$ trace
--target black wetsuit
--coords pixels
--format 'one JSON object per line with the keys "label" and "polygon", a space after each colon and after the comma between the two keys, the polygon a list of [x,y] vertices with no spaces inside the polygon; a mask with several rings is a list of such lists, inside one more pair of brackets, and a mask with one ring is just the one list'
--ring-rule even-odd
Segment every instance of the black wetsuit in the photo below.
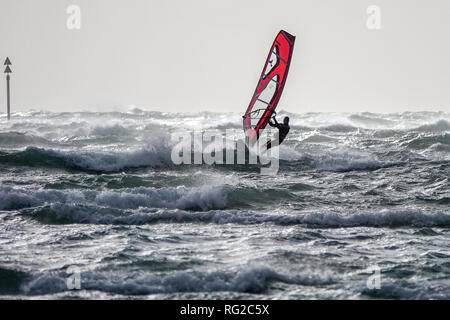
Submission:
{"label": "black wetsuit", "polygon": [[278,123],[276,119],[274,118],[273,117],[275,124],[270,121],[268,123],[271,127],[275,127],[278,128],[279,132],[276,136],[278,136],[278,140],[276,137],[274,140],[268,142],[267,145],[267,150],[271,148],[273,143],[273,145],[278,145],[282,143],[284,141],[290,130],[290,126],[283,123],[282,124]]}

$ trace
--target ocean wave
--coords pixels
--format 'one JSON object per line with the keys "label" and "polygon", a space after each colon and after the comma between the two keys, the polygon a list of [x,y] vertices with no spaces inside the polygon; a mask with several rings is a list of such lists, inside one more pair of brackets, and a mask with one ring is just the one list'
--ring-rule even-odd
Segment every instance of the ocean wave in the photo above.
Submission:
{"label": "ocean wave", "polygon": [[283,188],[276,188],[272,187],[268,188],[261,187],[259,188],[255,187],[243,186],[237,186],[233,187],[230,187],[226,190],[227,192],[226,196],[227,202],[226,208],[239,208],[260,207],[269,205],[271,206],[275,206],[282,202],[289,200],[293,200],[297,196],[292,193],[283,186]]}
{"label": "ocean wave", "polygon": [[135,151],[118,153],[84,152],[66,151],[33,147],[28,147],[23,151],[14,152],[0,155],[0,163],[14,166],[45,167],[51,167],[98,172],[118,172],[128,168],[151,167],[165,167],[173,165],[171,158],[171,148],[163,144],[160,146],[153,146]]}
{"label": "ocean wave", "polygon": [[[109,153],[102,152],[66,151],[55,149],[47,149],[35,147],[28,147],[24,150],[6,153],[0,153],[0,161],[1,165],[15,166],[56,168],[97,173],[110,173],[119,172],[130,169],[143,168],[177,168],[171,158],[172,149],[168,144],[160,143],[134,151]],[[355,149],[343,148],[335,148],[316,154],[299,152],[287,146],[281,146],[278,151],[282,170],[292,168],[296,170],[300,167],[333,171],[372,170],[393,164],[380,162],[375,155]],[[224,164],[217,167],[228,167],[239,171],[246,170],[252,172],[259,169],[261,165],[246,165],[243,169],[242,165],[228,165]],[[237,162],[237,152],[234,150],[234,162]],[[224,158],[228,150],[224,149],[223,152]],[[192,160],[195,153],[191,153]]]}
{"label": "ocean wave", "polygon": [[[268,205],[274,206],[283,201],[295,199],[296,195],[282,188],[260,188],[237,185],[235,186],[225,184],[221,185],[207,185],[199,187],[164,187],[160,188],[148,187],[142,187],[108,190],[94,190],[76,189],[54,190],[48,189],[34,190],[6,187],[0,188],[0,210],[18,210],[35,207],[43,207],[40,216],[52,214],[62,215],[62,218],[70,220],[70,215],[77,215],[79,210],[92,213],[93,217],[104,214],[108,217],[112,214],[117,217],[130,214],[127,212],[123,213],[119,210],[127,211],[146,208],[180,209],[194,211],[204,211],[220,209],[245,208],[262,208]],[[119,209],[118,213],[114,211],[108,214],[108,209]]]}
{"label": "ocean wave", "polygon": [[358,170],[377,169],[381,168],[384,164],[378,160],[376,156],[369,153],[357,150],[347,149],[336,149],[323,155],[316,155],[318,156],[311,155],[311,157],[318,168],[323,169],[335,171],[347,171]]}
{"label": "ocean wave", "polygon": [[206,211],[206,210],[222,208],[226,206],[226,196],[222,186],[203,186],[205,187],[193,188],[178,187],[174,188],[162,188],[158,189],[152,188],[145,188],[141,187],[127,191],[117,192],[107,191],[103,191],[96,195],[94,202],[101,206],[123,209],[136,209],[140,207],[155,208],[171,208],[195,210]]}
{"label": "ocean wave", "polygon": [[416,129],[414,130],[422,131],[441,132],[450,130],[450,122],[442,119],[438,121],[437,122],[420,126]]}
{"label": "ocean wave", "polygon": [[422,135],[415,138],[408,142],[407,147],[413,149],[418,150],[422,149],[426,149],[436,145],[437,146],[441,145],[442,146],[450,146],[450,132],[445,134],[428,136],[424,136]]}
{"label": "ocean wave", "polygon": [[450,213],[441,211],[431,212],[426,212],[420,209],[388,210],[382,210],[374,212],[353,212],[355,213],[329,211],[301,212],[294,214],[270,214],[244,210],[232,209],[227,209],[204,211],[189,211],[177,209],[159,209],[139,208],[135,210],[128,209],[124,210],[78,204],[53,204],[22,211],[26,214],[44,223],[53,224],[67,224],[74,223],[89,224],[138,225],[162,223],[204,223],[250,225],[271,224],[283,226],[296,225],[304,225],[311,228],[345,228],[368,227],[380,228],[385,227],[389,228],[408,227],[418,228],[431,227],[450,227]]}
{"label": "ocean wave", "polygon": [[207,210],[224,208],[226,205],[226,194],[223,186],[205,186],[196,188],[176,187],[157,188],[143,187],[118,191],[102,190],[104,191],[80,190],[43,190],[33,191],[18,189],[7,187],[0,189],[0,210],[17,210],[30,207],[45,206],[51,203],[52,208],[57,208],[62,205],[68,205],[65,210],[56,210],[67,214],[66,210],[72,206],[72,212],[76,211],[76,208],[88,208],[89,206],[95,210],[101,210],[107,208],[128,210],[137,209],[142,207],[149,208],[183,209],[186,210]]}
{"label": "ocean wave", "polygon": [[17,146],[34,144],[47,145],[51,144],[51,142],[41,137],[29,134],[18,132],[3,132],[5,133],[0,132],[0,146]]}
{"label": "ocean wave", "polygon": [[362,294],[377,299],[396,299],[419,300],[448,300],[450,296],[448,289],[449,283],[440,283],[433,285],[429,283],[423,284],[425,285],[411,283],[405,280],[396,281],[390,280],[382,280],[380,289],[370,290],[366,288],[362,290]]}
{"label": "ocean wave", "polygon": [[90,129],[89,135],[98,136],[108,137],[109,136],[123,136],[130,135],[134,129],[135,130],[137,129],[135,128],[125,128],[124,126],[117,124],[112,124],[110,125],[94,126],[94,127]]}
{"label": "ocean wave", "polygon": [[342,124],[333,124],[331,125],[320,127],[318,129],[327,131],[344,133],[351,132],[358,130],[358,128],[354,126]]}
{"label": "ocean wave", "polygon": [[231,122],[225,122],[227,123],[222,123],[213,125],[212,128],[220,130],[235,129],[242,129],[242,125],[241,123]]}
{"label": "ocean wave", "polygon": [[372,129],[381,128],[390,128],[395,126],[396,122],[389,119],[384,118],[380,115],[369,113],[363,113],[361,114],[354,114],[349,116],[350,121],[356,125],[359,126]]}
{"label": "ocean wave", "polygon": [[[56,123],[56,128],[62,124],[83,123],[89,128],[96,125],[127,125],[134,125],[147,121],[154,121],[181,124],[189,122],[191,124],[195,123],[199,126],[205,125],[209,127],[220,126],[228,124],[241,128],[241,113],[233,112],[213,112],[209,111],[195,112],[173,113],[156,111],[135,107],[128,107],[121,111],[101,112],[84,111],[80,112],[60,112],[38,111],[20,112],[13,114],[14,118],[13,124],[0,123],[0,131],[2,126],[11,127],[15,122],[17,130],[24,126],[40,126],[50,122],[52,128]],[[279,119],[286,115],[291,117],[293,127],[300,124],[303,126],[313,128],[324,128],[329,127],[330,131],[340,131],[355,130],[352,128],[383,129],[408,129],[421,128],[425,130],[449,130],[450,113],[446,112],[410,112],[383,114],[366,112],[354,113],[322,113],[318,112],[302,113],[296,113],[281,109],[278,113]],[[70,131],[70,127],[65,128]]]}
{"label": "ocean wave", "polygon": [[339,141],[337,138],[334,138],[327,135],[319,134],[315,134],[313,135],[308,137],[301,141],[301,142],[306,143],[319,143],[317,144],[324,143],[335,143]]}
{"label": "ocean wave", "polygon": [[386,163],[381,161],[373,154],[355,149],[345,148],[335,148],[328,150],[325,152],[322,151],[315,154],[307,152],[302,153],[285,146],[280,146],[280,160],[288,161],[289,165],[291,165],[297,161],[299,161],[308,166],[317,169],[342,172],[340,171],[367,170],[375,170],[383,167],[392,165],[392,163]]}
{"label": "ocean wave", "polygon": [[27,274],[23,272],[14,270],[7,269],[0,267],[0,295],[19,294],[22,284],[29,278]]}
{"label": "ocean wave", "polygon": [[[116,274],[112,272],[87,271],[80,273],[81,289],[127,295],[146,295],[162,293],[193,292],[235,292],[261,294],[268,290],[273,283],[283,283],[291,285],[316,286],[328,284],[334,282],[329,275],[325,276],[308,272],[297,275],[284,275],[267,266],[251,266],[237,271],[214,271],[210,272],[188,271],[179,271],[163,275],[146,272],[135,272],[131,275]],[[22,285],[22,292],[27,295],[44,295],[67,291],[67,275],[55,272],[51,272],[37,275],[30,281]]]}
{"label": "ocean wave", "polygon": [[407,130],[418,131],[449,131],[450,114],[445,112],[411,112],[380,114],[367,112],[357,113],[324,113],[314,112],[301,114],[281,110],[279,113],[280,117],[283,115],[287,115],[291,117],[291,122],[294,128],[300,124],[304,127],[339,132],[348,132],[353,131],[359,128],[374,130],[398,130],[403,131]]}

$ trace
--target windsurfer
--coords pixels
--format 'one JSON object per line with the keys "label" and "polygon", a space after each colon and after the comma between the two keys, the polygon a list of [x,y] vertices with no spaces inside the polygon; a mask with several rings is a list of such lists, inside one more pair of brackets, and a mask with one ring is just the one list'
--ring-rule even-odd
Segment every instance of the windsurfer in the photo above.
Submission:
{"label": "windsurfer", "polygon": [[279,130],[277,134],[275,135],[275,139],[272,140],[267,143],[267,150],[268,150],[273,146],[279,145],[280,144],[284,141],[290,130],[289,121],[289,117],[285,117],[282,124],[278,123],[275,117],[274,115],[273,119],[274,121],[273,123],[270,119],[268,123],[271,127],[275,127]]}

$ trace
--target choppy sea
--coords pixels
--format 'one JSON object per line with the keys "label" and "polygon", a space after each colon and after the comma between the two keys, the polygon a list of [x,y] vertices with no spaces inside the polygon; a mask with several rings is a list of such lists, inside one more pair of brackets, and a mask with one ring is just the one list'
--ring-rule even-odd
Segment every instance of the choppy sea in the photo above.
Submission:
{"label": "choppy sea", "polygon": [[350,299],[450,299],[450,112],[410,112],[390,114],[360,113],[314,113],[296,114],[281,110],[279,117],[290,115],[292,129],[286,141],[279,149],[280,168],[277,175],[268,177],[260,174],[260,165],[175,165],[170,158],[173,145],[170,134],[181,128],[188,130],[232,130],[236,136],[243,136],[241,115],[236,113],[161,113],[134,108],[126,112],[99,113],[95,112],[56,113],[40,111],[14,113],[9,123],[3,114],[0,118],[0,298],[43,299]]}

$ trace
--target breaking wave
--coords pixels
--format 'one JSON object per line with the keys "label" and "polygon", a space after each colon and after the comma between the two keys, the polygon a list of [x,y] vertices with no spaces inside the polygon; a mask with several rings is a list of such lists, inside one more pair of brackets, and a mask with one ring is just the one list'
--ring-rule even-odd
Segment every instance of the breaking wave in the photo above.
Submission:
{"label": "breaking wave", "polygon": [[14,166],[49,167],[64,168],[78,170],[100,172],[118,172],[128,168],[151,167],[172,166],[170,154],[171,150],[168,146],[163,147],[150,147],[135,151],[117,153],[83,152],[66,151],[29,147],[22,151],[10,153],[4,153],[0,154],[0,163]]}
{"label": "breaking wave", "polygon": [[[176,168],[171,158],[172,148],[166,144],[158,146],[153,146],[134,151],[110,153],[98,152],[84,152],[66,151],[33,147],[28,147],[24,150],[10,153],[0,152],[0,164],[11,166],[41,167],[83,171],[96,173],[119,172],[129,169],[150,167],[155,168]],[[380,168],[389,164],[380,162],[375,155],[354,149],[335,148],[321,154],[301,153],[282,145],[280,151],[280,160],[290,162],[289,167],[298,164],[312,168],[334,171],[369,170]],[[254,166],[249,165],[246,170],[254,171]]]}
{"label": "breaking wave", "polygon": [[[158,188],[146,188],[142,187],[117,191],[103,190],[105,191],[91,191],[69,190],[62,191],[56,190],[48,190],[30,191],[5,187],[0,190],[0,210],[15,210],[32,207],[44,206],[50,203],[52,208],[63,208],[65,205],[73,211],[86,209],[90,206],[96,208],[101,212],[107,209],[116,209],[131,210],[141,208],[160,208],[194,210],[202,210],[219,209],[225,207],[226,203],[226,195],[222,186],[205,186],[197,188],[176,187]],[[66,210],[61,210],[64,214],[67,214]]]}
{"label": "breaking wave", "polygon": [[433,212],[426,212],[420,209],[388,210],[348,213],[330,211],[302,212],[295,214],[276,214],[260,213],[235,209],[202,211],[189,211],[177,209],[155,209],[141,208],[134,210],[124,210],[84,205],[54,204],[41,207],[24,210],[24,214],[29,215],[44,223],[53,224],[87,223],[100,224],[137,225],[163,223],[204,223],[250,225],[271,224],[283,226],[296,225],[305,225],[312,228],[350,228],[361,227],[388,228],[411,227],[417,228],[432,227],[441,227],[446,228],[450,227],[450,213],[441,211]]}
{"label": "breaking wave", "polygon": [[7,146],[18,146],[34,144],[49,145],[51,142],[41,137],[23,133],[17,132],[9,132],[1,133],[0,131],[0,145]]}
{"label": "breaking wave", "polygon": [[440,120],[436,122],[431,124],[423,125],[417,128],[418,131],[429,131],[433,132],[450,131],[450,122],[445,120]]}
{"label": "breaking wave", "polygon": [[337,148],[331,149],[325,152],[314,154],[307,152],[300,152],[285,146],[280,146],[280,160],[290,161],[290,165],[296,162],[300,162],[313,168],[332,171],[372,170],[378,169],[387,166],[393,165],[393,163],[388,163],[380,161],[375,155],[355,149],[345,148]]}
{"label": "breaking wave", "polygon": [[[120,275],[109,272],[102,273],[93,271],[88,271],[80,273],[82,280],[82,289],[99,291],[123,295],[145,295],[166,293],[187,292],[233,292],[261,294],[268,290],[273,283],[281,283],[306,286],[318,286],[334,282],[328,275],[322,275],[306,272],[302,274],[292,276],[283,274],[265,266],[252,266],[236,272],[224,271],[203,272],[189,271],[180,271],[165,275],[154,274],[147,272],[135,272],[131,275]],[[36,276],[30,281],[23,284],[22,289],[26,295],[44,295],[67,291],[67,275],[54,272],[50,272]]]}

